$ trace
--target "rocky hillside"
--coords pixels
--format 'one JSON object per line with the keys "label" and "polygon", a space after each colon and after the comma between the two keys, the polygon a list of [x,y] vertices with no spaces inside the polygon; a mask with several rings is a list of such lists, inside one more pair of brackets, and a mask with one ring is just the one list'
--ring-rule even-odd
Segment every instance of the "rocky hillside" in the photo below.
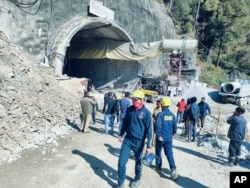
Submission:
{"label": "rocky hillside", "polygon": [[0,164],[4,162],[10,162],[16,159],[23,150],[47,143],[54,142],[57,135],[69,133],[75,125],[74,120],[79,119],[80,110],[79,101],[82,92],[69,91],[65,87],[60,87],[63,85],[63,81],[55,79],[53,69],[40,64],[37,58],[30,55],[25,52],[17,46],[11,44],[4,34],[0,32],[0,123]]}

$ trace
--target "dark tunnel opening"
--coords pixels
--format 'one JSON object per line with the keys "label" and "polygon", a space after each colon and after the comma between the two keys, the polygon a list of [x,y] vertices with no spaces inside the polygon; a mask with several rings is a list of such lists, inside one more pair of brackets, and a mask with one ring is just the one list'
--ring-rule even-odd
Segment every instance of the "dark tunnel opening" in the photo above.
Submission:
{"label": "dark tunnel opening", "polygon": [[[96,88],[105,86],[106,85],[111,86],[115,88],[119,88],[123,87],[123,84],[136,78],[138,74],[138,62],[136,61],[112,60],[114,59],[77,59],[71,57],[71,50],[79,50],[79,45],[75,45],[74,38],[71,41],[70,45],[67,50],[63,69],[63,73],[70,77],[83,78],[89,78],[89,84],[93,84]],[[97,42],[99,41],[94,41]]]}

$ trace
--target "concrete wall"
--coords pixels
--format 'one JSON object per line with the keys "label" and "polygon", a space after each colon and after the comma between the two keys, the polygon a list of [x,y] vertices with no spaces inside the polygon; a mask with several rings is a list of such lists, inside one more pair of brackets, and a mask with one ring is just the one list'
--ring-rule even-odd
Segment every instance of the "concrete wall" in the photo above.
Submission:
{"label": "concrete wall", "polygon": [[[24,9],[22,10],[8,0],[0,0],[0,30],[4,32],[10,39],[32,54],[38,55],[42,59],[45,53],[46,44],[50,47],[53,40],[57,35],[59,31],[63,28],[64,24],[76,18],[87,18],[87,7],[89,3],[89,0],[43,0],[41,6],[39,3],[29,9]],[[157,1],[151,0],[103,0],[105,6],[115,11],[115,20],[131,37],[135,43],[146,42],[151,42],[170,38],[174,38],[175,34],[174,26],[171,18],[167,15],[163,4],[159,4]],[[144,73],[155,75],[166,74],[165,64],[169,55],[166,54],[146,61],[143,61],[141,66]],[[37,11],[38,10],[37,14],[31,15]]]}

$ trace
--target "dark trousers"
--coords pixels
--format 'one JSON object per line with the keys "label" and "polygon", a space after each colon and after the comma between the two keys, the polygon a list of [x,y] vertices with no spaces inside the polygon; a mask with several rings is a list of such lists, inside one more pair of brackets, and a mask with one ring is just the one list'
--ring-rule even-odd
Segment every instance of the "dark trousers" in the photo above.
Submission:
{"label": "dark trousers", "polygon": [[165,155],[166,156],[169,164],[170,169],[172,170],[176,169],[175,163],[173,155],[172,146],[172,140],[168,141],[160,141],[158,138],[156,141],[156,166],[157,168],[161,168],[162,166],[162,161],[161,152],[163,147]]}
{"label": "dark trousers", "polygon": [[199,125],[202,129],[204,126],[205,120],[205,116],[200,116],[199,119]]}
{"label": "dark trousers", "polygon": [[95,114],[96,116],[95,112],[92,112],[92,119],[93,123],[96,123],[96,121]]}
{"label": "dark trousers", "polygon": [[232,157],[239,157],[241,154],[241,147],[242,141],[240,141],[230,140],[229,147],[228,152],[229,150],[229,156]]}
{"label": "dark trousers", "polygon": [[119,160],[118,163],[118,185],[122,185],[125,180],[126,174],[126,165],[128,161],[130,155],[131,149],[134,153],[135,157],[135,180],[140,180],[141,176],[142,168],[142,154],[145,140],[133,139],[129,139],[125,137],[121,147]]}

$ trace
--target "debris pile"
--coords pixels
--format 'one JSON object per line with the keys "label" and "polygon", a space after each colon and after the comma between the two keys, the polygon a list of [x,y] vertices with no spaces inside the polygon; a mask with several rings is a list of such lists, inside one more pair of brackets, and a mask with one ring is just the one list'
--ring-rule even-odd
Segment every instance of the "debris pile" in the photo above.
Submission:
{"label": "debris pile", "polygon": [[23,150],[47,143],[56,143],[56,136],[70,133],[76,125],[75,119],[78,121],[80,112],[79,100],[81,95],[80,92],[71,92],[60,86],[62,81],[58,80],[54,77],[54,70],[38,63],[39,61],[36,57],[32,56],[9,42],[9,41],[3,33],[0,33],[0,123],[0,165],[4,162],[10,162],[20,157],[19,155]]}

